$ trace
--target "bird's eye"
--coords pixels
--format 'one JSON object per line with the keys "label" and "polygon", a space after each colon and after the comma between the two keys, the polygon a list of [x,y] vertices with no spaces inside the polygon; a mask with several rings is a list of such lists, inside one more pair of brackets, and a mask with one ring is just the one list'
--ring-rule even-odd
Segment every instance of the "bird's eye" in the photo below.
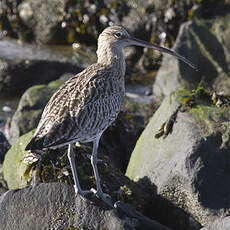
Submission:
{"label": "bird's eye", "polygon": [[123,35],[119,32],[115,32],[117,33],[114,33],[114,36],[117,38],[119,38]]}

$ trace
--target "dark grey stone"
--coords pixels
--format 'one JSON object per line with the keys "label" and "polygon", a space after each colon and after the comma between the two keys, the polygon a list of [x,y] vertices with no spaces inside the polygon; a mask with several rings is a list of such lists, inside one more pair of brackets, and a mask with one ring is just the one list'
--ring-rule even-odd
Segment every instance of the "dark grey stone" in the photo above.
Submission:
{"label": "dark grey stone", "polygon": [[112,230],[127,229],[142,229],[169,230],[168,228],[142,215],[136,211],[130,206],[118,204],[118,209],[108,209],[99,205],[93,204],[82,200],[79,196],[75,197],[74,191],[72,187],[61,183],[51,183],[47,184],[40,184],[34,187],[30,186],[20,190],[11,190],[3,194],[0,198],[0,225],[3,230],[21,229],[25,230],[38,229],[40,230],[45,229],[66,229],[69,227],[92,229],[108,229]]}

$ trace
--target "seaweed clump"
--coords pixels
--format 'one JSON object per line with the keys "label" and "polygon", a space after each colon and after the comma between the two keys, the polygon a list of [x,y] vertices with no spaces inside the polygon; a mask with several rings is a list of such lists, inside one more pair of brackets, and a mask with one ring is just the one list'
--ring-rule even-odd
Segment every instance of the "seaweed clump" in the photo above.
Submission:
{"label": "seaweed clump", "polygon": [[178,103],[178,105],[174,112],[170,115],[168,119],[162,124],[158,130],[158,132],[153,136],[157,139],[161,137],[165,138],[169,135],[168,134],[172,132],[173,126],[176,120],[178,112],[192,111],[192,109],[196,109],[200,106],[208,106],[210,107],[215,106],[219,108],[230,108],[230,98],[227,97],[219,93],[219,94],[214,91],[212,92],[208,90],[205,90],[204,87],[198,87],[198,88],[191,91],[185,90],[181,90],[176,92],[176,99]]}

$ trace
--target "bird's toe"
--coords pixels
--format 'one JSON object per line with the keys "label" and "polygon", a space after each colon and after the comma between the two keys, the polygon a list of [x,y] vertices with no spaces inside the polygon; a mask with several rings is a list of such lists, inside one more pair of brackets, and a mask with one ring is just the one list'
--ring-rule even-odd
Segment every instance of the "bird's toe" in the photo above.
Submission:
{"label": "bird's toe", "polygon": [[96,190],[97,189],[91,188],[91,191],[96,195],[94,196],[98,196],[100,198],[111,207],[114,208],[114,206],[112,202],[111,196],[110,195]]}

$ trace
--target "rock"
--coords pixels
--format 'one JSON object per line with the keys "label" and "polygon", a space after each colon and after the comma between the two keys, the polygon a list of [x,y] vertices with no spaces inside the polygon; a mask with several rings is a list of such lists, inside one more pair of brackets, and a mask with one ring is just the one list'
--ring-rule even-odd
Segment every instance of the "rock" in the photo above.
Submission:
{"label": "rock", "polygon": [[53,37],[57,29],[57,26],[61,21],[64,14],[66,4],[65,1],[59,0],[55,0],[51,2],[47,2],[46,4],[42,4],[42,1],[38,1],[24,0],[19,6],[19,13],[20,17],[27,26],[31,29],[32,29],[36,40],[43,43],[48,43]]}
{"label": "rock", "polygon": [[10,145],[4,134],[1,132],[0,133],[0,164],[2,164],[4,159],[4,157],[7,151],[9,150],[10,146]]}
{"label": "rock", "polygon": [[[137,142],[136,146],[131,157],[126,174],[131,179],[148,177],[152,183],[156,185],[158,194],[190,215],[203,226],[211,223],[218,218],[228,216],[230,211],[229,200],[230,189],[229,182],[230,173],[229,168],[229,158],[230,146],[229,142],[230,124],[230,111],[229,106],[218,107],[212,104],[211,95],[199,88],[196,92],[178,91],[165,99],[158,110],[151,119],[148,125]],[[168,127],[163,128],[169,131],[168,135],[163,137],[154,138],[159,128],[177,109],[178,111],[176,119],[172,127],[168,121]],[[187,106],[184,112],[178,109],[180,102]]]}
{"label": "rock", "polygon": [[208,226],[201,229],[199,230],[229,230],[230,228],[230,218],[229,216],[227,217],[223,217],[225,218],[218,219]]}
{"label": "rock", "polygon": [[61,84],[63,84],[65,80],[69,78],[72,75],[64,75],[68,78],[60,78],[59,80],[53,81],[47,85],[37,85],[32,87],[25,91],[19,102],[18,108],[13,116],[11,124],[10,132],[11,136],[10,142],[13,143],[17,140],[18,137],[24,134],[33,129],[37,126],[41,116],[43,110],[48,101],[55,91],[59,88]]}
{"label": "rock", "polygon": [[27,179],[25,175],[27,169],[27,165],[23,162],[23,158],[26,154],[25,149],[26,143],[28,143],[32,137],[33,133],[33,131],[18,139],[10,149],[5,156],[5,158],[3,164],[3,173],[4,179],[7,183],[9,189],[22,188],[28,185]]}
{"label": "rock", "polygon": [[22,46],[18,44],[13,40],[2,40],[0,43],[0,94],[20,95],[28,88],[33,85],[38,84],[44,84],[49,82],[58,78],[65,73],[71,73],[76,74],[82,69],[71,62],[72,56],[72,52],[71,48],[61,51],[57,50],[55,51],[50,48],[46,47],[40,47],[33,45],[26,44],[26,43]]}
{"label": "rock", "polygon": [[[110,209],[101,207],[101,205],[91,204],[87,201],[83,201],[78,195],[75,199],[74,189],[69,186],[61,183],[52,183],[48,184],[40,184],[34,187],[30,186],[20,190],[11,190],[0,197],[0,223],[3,229],[7,230],[14,229],[22,229],[26,230],[35,229],[76,229],[80,228],[95,229],[108,229],[112,230],[129,229],[144,229],[169,230],[168,228],[158,223],[143,216],[131,207],[125,207],[127,213],[121,212],[121,208],[117,209]],[[136,213],[134,218],[131,213]],[[20,210],[20,215],[18,214],[18,210]]]}
{"label": "rock", "polygon": [[[197,222],[193,217],[182,209],[173,204],[172,202],[166,199],[160,195],[159,195],[155,197],[153,201],[149,201],[150,205],[150,210],[149,210],[144,214],[151,218],[159,222],[172,229],[181,230],[198,230],[203,226]],[[152,210],[151,207],[155,207]],[[153,183],[152,186],[154,186]]]}
{"label": "rock", "polygon": [[216,18],[211,20],[198,20],[185,23],[181,26],[174,48],[175,51],[184,56],[192,62],[198,67],[199,71],[197,72],[187,66],[183,63],[179,61],[173,56],[165,55],[162,65],[157,75],[153,88],[153,93],[157,96],[166,96],[171,94],[175,90],[179,88],[185,88],[192,89],[202,82],[206,84],[211,88],[217,91],[223,91],[226,95],[230,95],[229,91],[230,81],[229,77],[230,73],[229,66],[230,62],[229,55],[230,46],[229,39],[229,27],[227,26],[230,18],[230,13],[225,16]]}

